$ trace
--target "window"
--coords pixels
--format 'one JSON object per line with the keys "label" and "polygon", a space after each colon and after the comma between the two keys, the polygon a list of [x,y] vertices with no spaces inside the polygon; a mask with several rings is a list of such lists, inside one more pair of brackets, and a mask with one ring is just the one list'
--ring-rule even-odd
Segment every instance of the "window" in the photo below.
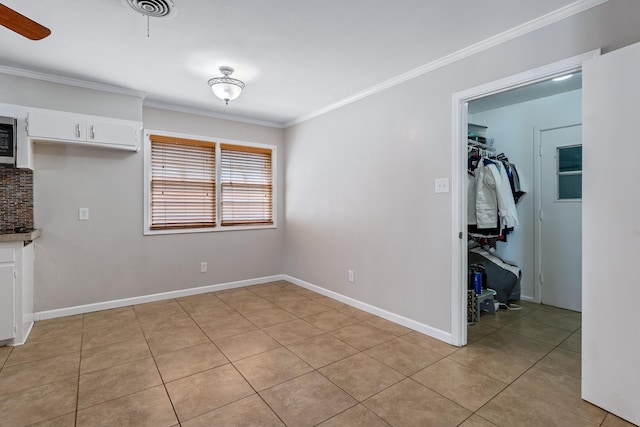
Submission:
{"label": "window", "polygon": [[582,196],[582,145],[576,145],[578,146],[558,147],[557,152],[557,198],[559,201],[566,200],[580,200]]}
{"label": "window", "polygon": [[274,203],[275,147],[257,144],[231,143],[221,143],[211,140],[177,136],[147,131],[145,141],[145,174],[146,178],[145,193],[145,234],[178,233],[268,227],[275,226]]}

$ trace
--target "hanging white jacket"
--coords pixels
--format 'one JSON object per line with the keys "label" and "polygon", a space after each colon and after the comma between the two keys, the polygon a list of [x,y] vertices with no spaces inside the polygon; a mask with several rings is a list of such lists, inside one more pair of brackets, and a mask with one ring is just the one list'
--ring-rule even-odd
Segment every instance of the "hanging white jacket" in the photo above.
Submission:
{"label": "hanging white jacket", "polygon": [[519,224],[515,203],[508,176],[505,167],[500,167],[500,184],[497,188],[498,204],[499,213],[501,220],[502,228],[512,228]]}
{"label": "hanging white jacket", "polygon": [[500,174],[495,165],[491,163],[485,165],[481,158],[475,171],[476,183],[476,195],[475,206],[477,227],[483,229],[498,228],[499,224],[497,189],[498,184],[501,179]]}

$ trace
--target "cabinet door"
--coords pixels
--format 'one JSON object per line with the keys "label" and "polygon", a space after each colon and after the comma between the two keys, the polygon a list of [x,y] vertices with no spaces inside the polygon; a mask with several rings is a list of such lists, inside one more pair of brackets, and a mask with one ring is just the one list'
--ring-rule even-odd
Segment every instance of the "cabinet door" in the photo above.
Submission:
{"label": "cabinet door", "polygon": [[93,119],[88,122],[87,131],[87,142],[93,143],[107,144],[126,147],[137,147],[139,129],[135,126],[106,120],[99,120]]}
{"label": "cabinet door", "polygon": [[29,112],[29,118],[28,133],[30,137],[36,137],[51,139],[58,139],[82,141],[86,140],[86,122],[85,120],[70,114],[62,114],[48,113],[37,111]]}
{"label": "cabinet door", "polygon": [[15,338],[15,332],[14,328],[15,322],[15,275],[14,277],[15,268],[13,264],[6,265],[0,265],[0,341],[3,340]]}

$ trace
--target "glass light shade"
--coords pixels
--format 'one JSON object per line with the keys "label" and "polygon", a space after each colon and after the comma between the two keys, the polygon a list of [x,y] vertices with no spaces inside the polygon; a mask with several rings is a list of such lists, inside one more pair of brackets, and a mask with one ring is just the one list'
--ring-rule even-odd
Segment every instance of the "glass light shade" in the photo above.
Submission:
{"label": "glass light shade", "polygon": [[[234,83],[228,82],[224,82],[213,83],[211,87],[214,94],[219,98],[226,101],[235,100],[240,94],[243,88]],[[219,79],[223,81],[223,78]]]}

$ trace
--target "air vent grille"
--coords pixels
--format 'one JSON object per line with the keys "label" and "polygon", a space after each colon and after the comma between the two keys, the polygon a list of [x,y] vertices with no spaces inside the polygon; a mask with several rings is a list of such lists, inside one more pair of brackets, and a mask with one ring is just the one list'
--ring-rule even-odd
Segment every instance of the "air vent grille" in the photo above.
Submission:
{"label": "air vent grille", "polygon": [[155,18],[168,18],[175,14],[175,6],[172,0],[127,0],[127,3],[136,11],[144,15]]}

